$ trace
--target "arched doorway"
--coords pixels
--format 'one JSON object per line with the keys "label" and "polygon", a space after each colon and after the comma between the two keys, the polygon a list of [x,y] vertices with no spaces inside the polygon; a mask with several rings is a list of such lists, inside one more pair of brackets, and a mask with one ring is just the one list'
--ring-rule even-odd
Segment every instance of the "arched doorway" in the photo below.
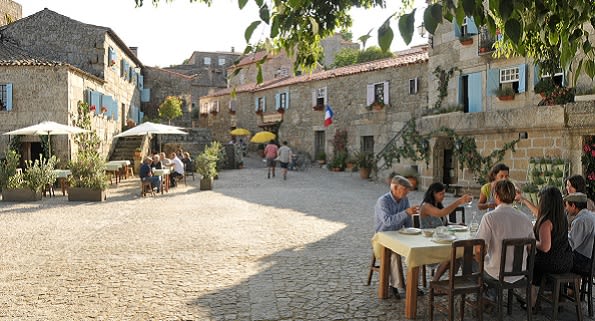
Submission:
{"label": "arched doorway", "polygon": [[454,156],[454,141],[449,137],[437,137],[434,145],[432,159],[433,157],[433,180],[441,182],[447,185],[457,184],[458,180],[458,175],[456,158]]}

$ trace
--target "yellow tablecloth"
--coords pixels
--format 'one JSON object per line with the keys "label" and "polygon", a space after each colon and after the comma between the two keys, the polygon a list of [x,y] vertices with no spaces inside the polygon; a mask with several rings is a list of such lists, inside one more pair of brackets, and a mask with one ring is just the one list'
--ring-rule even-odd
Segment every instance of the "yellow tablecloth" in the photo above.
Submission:
{"label": "yellow tablecloth", "polygon": [[[381,245],[404,257],[405,263],[409,269],[427,264],[437,263],[450,260],[451,252],[451,243],[444,244],[433,242],[430,237],[426,237],[421,234],[413,235],[402,234],[397,231],[376,232],[372,239],[372,244],[376,257],[380,258]],[[457,239],[469,239],[469,231],[455,232]]]}

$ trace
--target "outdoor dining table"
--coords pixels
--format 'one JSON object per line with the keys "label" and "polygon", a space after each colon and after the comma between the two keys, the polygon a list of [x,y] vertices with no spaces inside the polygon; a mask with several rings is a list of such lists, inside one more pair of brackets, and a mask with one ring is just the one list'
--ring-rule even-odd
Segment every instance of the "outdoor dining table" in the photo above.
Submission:
{"label": "outdoor dining table", "polygon": [[71,171],[67,169],[55,169],[54,172],[56,174],[56,178],[58,181],[60,185],[63,196],[65,196],[65,193],[67,184],[67,180],[68,176],[72,175]]}
{"label": "outdoor dining table", "polygon": [[113,161],[109,161],[105,164],[108,165],[113,165],[117,164],[120,165],[120,169],[119,167],[120,173],[119,172],[120,177],[120,182],[123,175],[125,179],[128,179],[129,171],[129,167],[131,164],[132,163],[128,160],[115,160]]}
{"label": "outdoor dining table", "polygon": [[155,176],[159,176],[161,179],[161,185],[160,190],[162,195],[164,191],[169,192],[170,181],[169,180],[169,176],[171,172],[169,168],[165,168],[163,169],[154,169],[153,171],[153,175]]}
{"label": "outdoor dining table", "polygon": [[[451,243],[437,243],[433,241],[431,237],[426,237],[421,234],[412,235],[410,234],[403,234],[398,231],[386,231],[376,233],[372,239],[372,243],[375,255],[381,259],[379,277],[378,298],[383,299],[388,297],[389,283],[390,257],[392,251],[403,257],[408,270],[407,275],[405,317],[409,319],[415,319],[417,311],[417,293],[419,273],[419,268],[423,265],[444,262],[450,260],[451,252]],[[470,235],[468,231],[455,232],[456,239],[468,239]]]}
{"label": "outdoor dining table", "polygon": [[115,163],[107,162],[104,167],[105,167],[105,171],[110,174],[110,185],[112,182],[111,174],[115,177],[115,181],[116,185],[118,184],[118,180],[120,177],[119,173],[120,173],[121,168],[123,168],[123,164],[119,163]]}

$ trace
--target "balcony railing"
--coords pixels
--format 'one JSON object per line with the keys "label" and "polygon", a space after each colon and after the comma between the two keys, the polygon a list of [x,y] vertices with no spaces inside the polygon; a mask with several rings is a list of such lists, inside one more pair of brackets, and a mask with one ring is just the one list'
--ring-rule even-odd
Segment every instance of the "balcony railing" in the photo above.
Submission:
{"label": "balcony railing", "polygon": [[487,54],[492,52],[495,50],[493,46],[496,40],[489,32],[487,28],[487,27],[484,26],[480,28],[479,37],[478,50],[478,54],[481,55]]}

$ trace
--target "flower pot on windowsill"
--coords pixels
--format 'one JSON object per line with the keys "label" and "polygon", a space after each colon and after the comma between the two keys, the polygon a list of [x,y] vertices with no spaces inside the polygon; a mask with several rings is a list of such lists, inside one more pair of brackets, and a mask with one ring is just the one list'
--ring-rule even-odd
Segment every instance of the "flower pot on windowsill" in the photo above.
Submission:
{"label": "flower pot on windowsill", "polygon": [[281,114],[284,114],[285,110],[284,108],[280,108],[276,110],[278,111],[277,112]]}
{"label": "flower pot on windowsill", "polygon": [[473,38],[471,37],[467,38],[460,38],[459,40],[462,46],[463,44],[464,46],[473,44]]}
{"label": "flower pot on windowsill", "polygon": [[231,115],[235,115],[236,113],[237,112],[233,110],[229,110],[229,114]]}
{"label": "flower pot on windowsill", "polygon": [[501,101],[509,101],[514,100],[515,95],[505,95],[503,96],[498,96],[498,99]]}
{"label": "flower pot on windowsill", "polygon": [[262,110],[259,110],[255,111],[255,114],[261,116],[263,114]]}
{"label": "flower pot on windowsill", "polygon": [[315,111],[321,111],[325,108],[324,107],[323,105],[316,105],[311,108]]}

